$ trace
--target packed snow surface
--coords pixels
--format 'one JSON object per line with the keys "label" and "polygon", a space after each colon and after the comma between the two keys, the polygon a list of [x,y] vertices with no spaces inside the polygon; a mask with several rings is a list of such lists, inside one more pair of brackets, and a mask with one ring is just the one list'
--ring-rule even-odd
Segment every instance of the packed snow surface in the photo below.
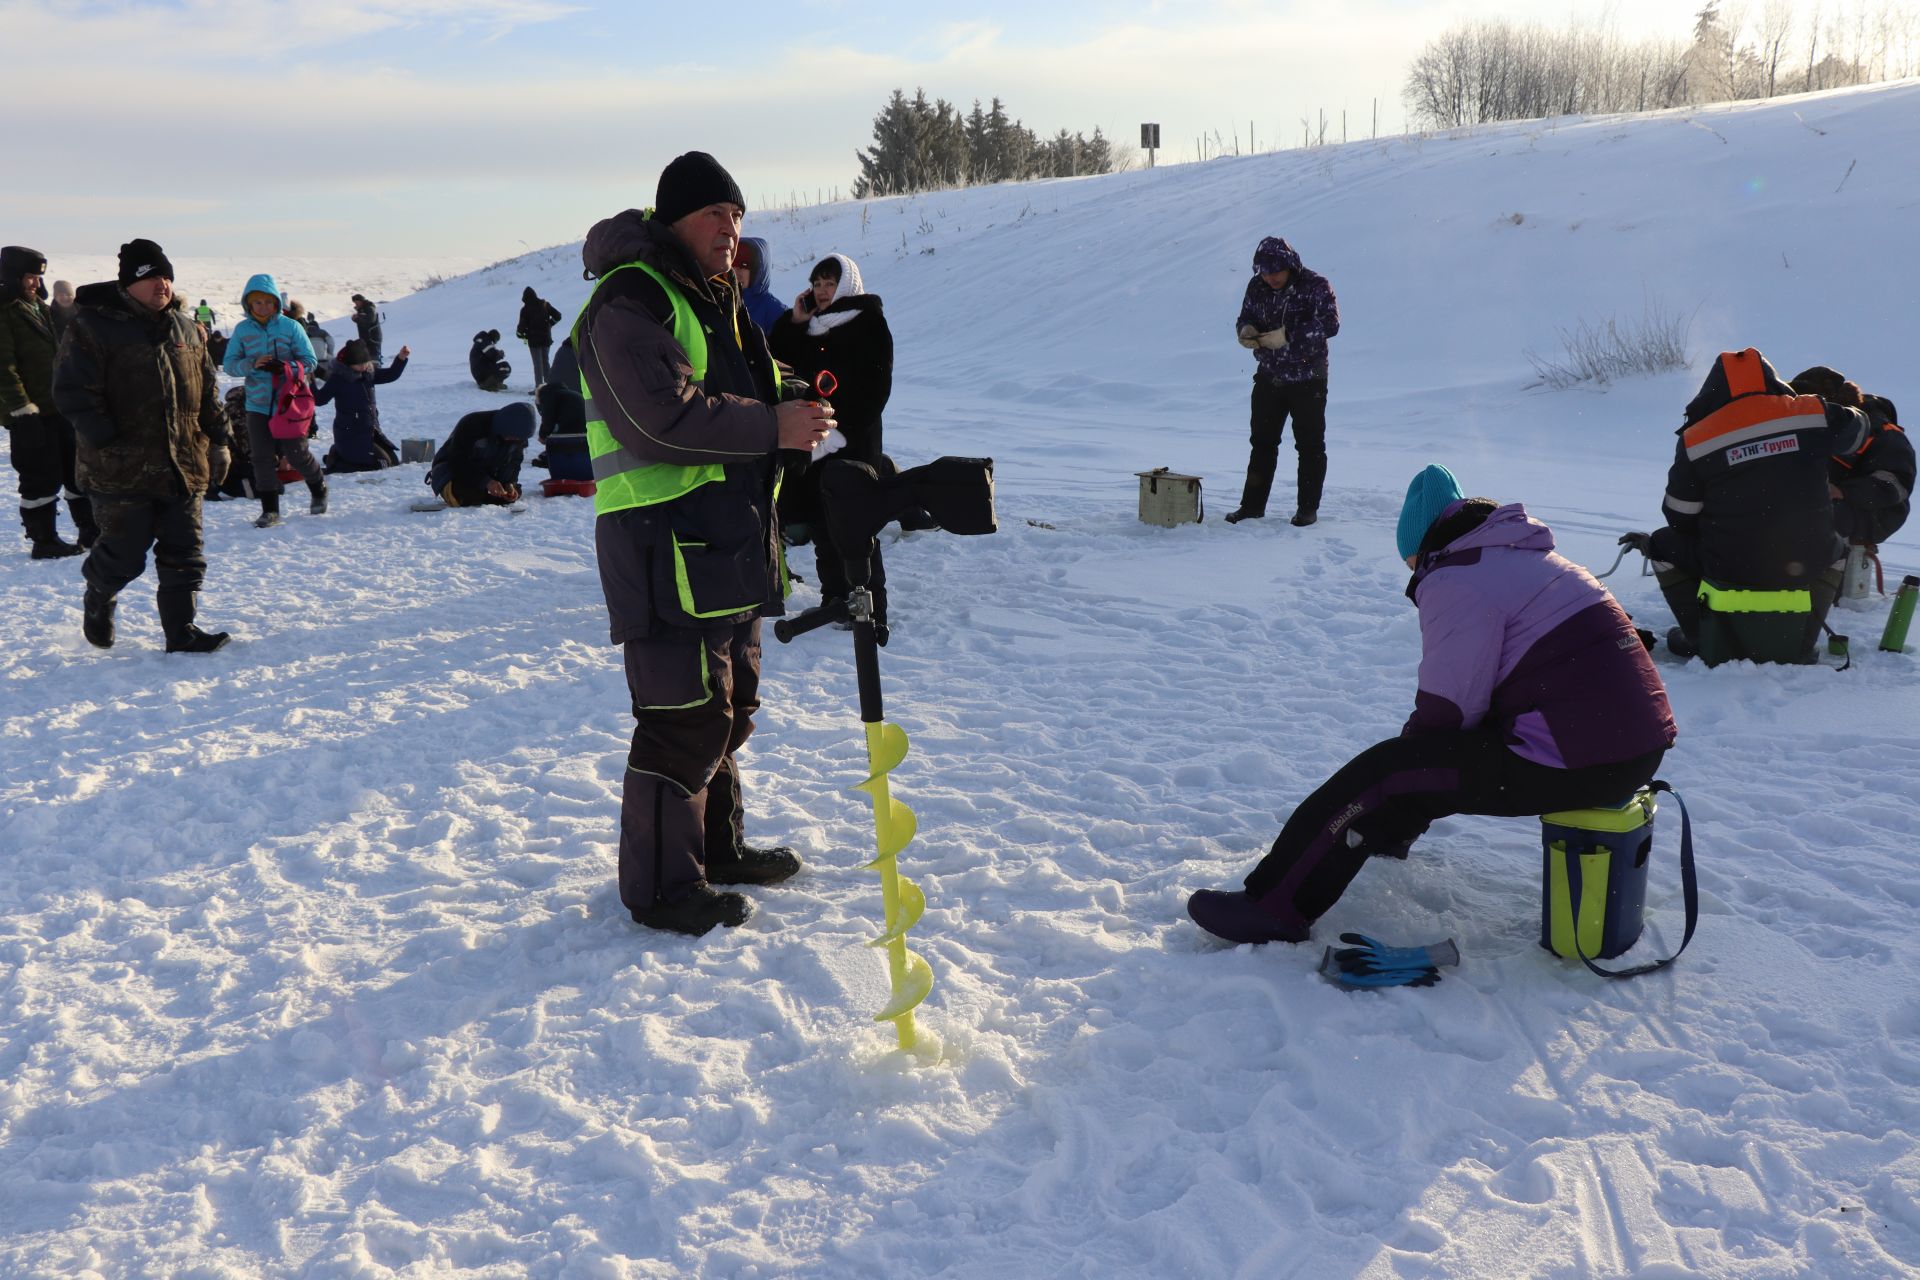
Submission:
{"label": "packed snow surface", "polygon": [[[750,923],[694,941],[632,925],[614,892],[615,818],[631,716],[595,573],[588,502],[414,515],[422,468],[334,480],[332,513],[257,532],[251,502],[209,505],[203,622],[237,638],[209,659],[162,655],[147,577],[122,596],[119,646],[99,653],[81,641],[79,562],[0,557],[0,849],[0,1275],[148,1277],[1195,1277],[1875,1278],[1920,1275],[1919,658],[1875,651],[1886,599],[1842,606],[1852,670],[1661,662],[1682,734],[1664,769],[1694,813],[1703,904],[1693,948],[1662,974],[1609,984],[1539,948],[1540,829],[1532,820],[1444,820],[1405,861],[1370,865],[1305,946],[1221,947],[1185,918],[1190,890],[1238,883],[1294,804],[1352,752],[1396,732],[1411,703],[1419,635],[1391,538],[1401,492],[1418,465],[1444,461],[1470,492],[1525,502],[1576,560],[1604,570],[1619,532],[1654,525],[1675,425],[1716,351],[1757,345],[1787,373],[1821,362],[1912,406],[1920,84],[1725,109],[1535,124],[748,217],[791,297],[818,256],[844,250],[886,302],[900,357],[886,440],[903,463],[956,453],[998,460],[1000,532],[889,542],[895,638],[881,656],[889,714],[913,739],[893,787],[921,829],[900,860],[930,903],[911,940],[936,973],[914,1057],[869,1019],[885,1000],[868,804],[849,637],[829,630],[766,651],[765,706],[745,757],[753,838],[795,845],[808,870],[755,899]],[[471,333],[501,328],[524,397],[526,353],[509,340],[528,283],[573,315],[586,292],[570,245],[400,296],[424,265],[261,261],[182,269],[181,292],[230,310],[249,270],[274,269],[332,319],[355,290],[387,298],[386,346],[416,359],[380,400],[390,435],[443,438],[461,412],[506,402],[466,380]],[[1231,337],[1253,245],[1280,233],[1338,290],[1345,327],[1332,346],[1329,494],[1317,527],[1223,523],[1244,469],[1249,357]],[[1692,369],[1557,393],[1538,387],[1526,353],[1556,354],[1558,329],[1652,306],[1692,316]],[[1315,977],[1321,942],[1353,928],[1407,943],[1455,937],[1465,959],[1436,989],[1351,994]],[[1167,531],[1136,521],[1134,472],[1159,465],[1205,477],[1208,519]],[[1660,816],[1642,960],[1678,944],[1677,810]],[[1670,619],[1633,562],[1608,581],[1646,626]],[[1889,581],[1920,568],[1911,529],[1884,549]],[[1290,512],[1290,448],[1273,507]]]}

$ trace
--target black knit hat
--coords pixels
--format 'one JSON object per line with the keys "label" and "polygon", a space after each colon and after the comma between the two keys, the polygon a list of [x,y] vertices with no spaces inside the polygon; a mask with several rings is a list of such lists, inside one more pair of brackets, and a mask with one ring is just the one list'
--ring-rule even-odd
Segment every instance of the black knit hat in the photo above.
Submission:
{"label": "black knit hat", "polygon": [[158,243],[145,239],[136,239],[120,246],[118,258],[118,282],[122,287],[160,275],[170,281],[175,279],[174,267]]}
{"label": "black knit hat", "polygon": [[342,346],[337,355],[338,361],[345,365],[354,366],[373,362],[371,352],[366,343],[360,339],[356,338],[348,341]]}
{"label": "black knit hat", "polygon": [[654,206],[654,219],[669,224],[710,205],[725,202],[734,204],[745,210],[746,202],[737,184],[726,170],[708,153],[691,151],[676,158],[666,166],[659,179]]}

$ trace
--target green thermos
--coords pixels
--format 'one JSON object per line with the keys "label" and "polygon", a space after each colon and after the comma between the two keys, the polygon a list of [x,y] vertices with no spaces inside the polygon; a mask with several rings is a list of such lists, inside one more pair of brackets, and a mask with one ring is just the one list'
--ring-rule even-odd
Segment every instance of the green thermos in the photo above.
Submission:
{"label": "green thermos", "polygon": [[1896,593],[1888,621],[1879,645],[1882,651],[1903,652],[1911,622],[1915,612],[1916,600],[1920,598],[1920,576],[1906,575]]}

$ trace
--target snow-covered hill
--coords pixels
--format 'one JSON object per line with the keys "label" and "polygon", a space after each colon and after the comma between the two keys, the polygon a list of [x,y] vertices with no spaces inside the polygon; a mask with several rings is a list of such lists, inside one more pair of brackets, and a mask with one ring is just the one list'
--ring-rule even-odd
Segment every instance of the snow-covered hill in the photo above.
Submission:
{"label": "snow-covered hill", "polygon": [[[867,1018],[883,1001],[870,840],[849,643],[833,631],[767,650],[766,708],[747,756],[752,835],[798,846],[809,872],[756,898],[752,922],[695,942],[636,929],[613,892],[614,820],[630,717],[596,582],[587,503],[412,516],[420,467],[337,482],[333,514],[256,532],[250,503],[209,506],[205,620],[238,638],[206,661],[162,656],[145,581],[123,596],[120,646],[103,655],[80,641],[77,563],[0,558],[0,850],[0,1274],[122,1276],[1036,1276],[1870,1278],[1920,1275],[1920,941],[1915,940],[1916,657],[1874,652],[1885,602],[1842,608],[1854,669],[1663,666],[1683,735],[1665,768],[1696,816],[1703,920],[1686,958],[1662,975],[1607,985],[1537,947],[1539,834],[1531,820],[1442,821],[1406,863],[1370,866],[1318,931],[1458,939],[1466,961],[1436,989],[1356,996],[1314,978],[1319,947],[1217,948],[1184,918],[1186,893],[1239,878],[1294,803],[1351,752],[1399,728],[1419,643],[1390,532],[1408,475],[1441,460],[1473,491],[1528,503],[1574,558],[1604,569],[1619,531],[1653,524],[1679,413],[1717,349],[1757,345],[1788,372],[1826,362],[1904,404],[1912,399],[1920,85],[1907,83],[1722,110],[1520,126],[750,217],[791,296],[826,251],[849,252],[886,303],[900,358],[887,442],[904,463],[956,452],[997,458],[1003,530],[983,540],[917,534],[888,548],[897,636],[882,658],[891,715],[914,739],[893,786],[921,817],[903,862],[930,900],[914,941],[937,975],[920,1023],[936,1052],[908,1061]],[[1244,465],[1248,360],[1230,335],[1254,242],[1283,233],[1340,293],[1322,523],[1224,526]],[[528,283],[571,313],[585,295],[576,246],[533,253],[388,303],[387,344],[417,358],[381,402],[392,435],[442,437],[460,413],[497,402],[465,379],[470,334],[512,325]],[[1559,329],[1652,305],[1693,314],[1694,370],[1554,394],[1531,384]],[[1132,472],[1160,464],[1204,475],[1213,519],[1170,531],[1136,522]],[[1645,954],[1678,941],[1673,813],[1663,814]],[[369,263],[306,264],[316,298],[363,290]],[[1629,609],[1664,629],[1658,592],[1629,568],[1609,580]],[[1886,548],[1889,576],[1920,568],[1911,530]]]}

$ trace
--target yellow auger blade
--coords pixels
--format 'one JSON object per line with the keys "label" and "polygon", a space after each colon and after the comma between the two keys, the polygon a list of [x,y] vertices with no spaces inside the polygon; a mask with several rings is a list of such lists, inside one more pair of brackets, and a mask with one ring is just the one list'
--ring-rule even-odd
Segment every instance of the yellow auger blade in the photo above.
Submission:
{"label": "yellow auger blade", "polygon": [[926,903],[924,893],[913,881],[902,876],[897,879],[899,901],[897,922],[892,928],[867,943],[869,947],[880,947],[904,936],[923,915]]}
{"label": "yellow auger blade", "polygon": [[855,789],[868,790],[880,778],[899,765],[908,754],[909,740],[904,730],[889,721],[876,725],[866,725],[870,773],[869,777]]}
{"label": "yellow auger blade", "polygon": [[884,812],[880,809],[879,798],[875,796],[878,855],[863,866],[873,869],[890,860],[913,839],[917,831],[917,815],[903,802],[887,796],[887,806]]}
{"label": "yellow auger blade", "polygon": [[906,952],[907,970],[903,978],[895,987],[893,996],[885,1008],[873,1016],[876,1022],[890,1021],[911,1016],[912,1011],[930,992],[933,982],[933,975],[929,965],[915,953]]}

